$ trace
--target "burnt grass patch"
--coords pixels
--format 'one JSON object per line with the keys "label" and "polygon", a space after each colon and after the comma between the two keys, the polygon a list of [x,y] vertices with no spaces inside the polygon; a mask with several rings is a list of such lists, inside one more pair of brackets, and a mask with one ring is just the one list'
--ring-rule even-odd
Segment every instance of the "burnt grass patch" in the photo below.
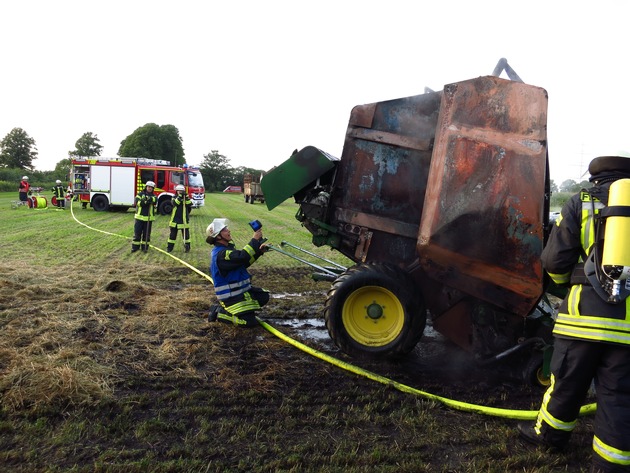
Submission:
{"label": "burnt grass patch", "polygon": [[[79,281],[58,268],[42,268],[36,276],[23,275],[0,263],[0,471],[24,472],[343,472],[508,472],[588,471],[591,437],[589,416],[581,420],[566,454],[554,455],[532,451],[517,441],[516,421],[448,408],[436,401],[406,393],[330,365],[282,341],[261,327],[242,329],[205,320],[209,308],[216,299],[209,283],[188,271],[165,271],[156,266],[143,269],[146,279],[119,267],[87,269]],[[423,339],[411,355],[399,360],[351,360],[329,342],[303,336],[308,323],[294,327],[281,326],[281,331],[318,350],[420,390],[469,403],[513,409],[537,409],[543,391],[515,381],[494,368],[477,368],[469,356],[440,338]],[[308,268],[253,268],[254,284],[271,290],[273,298],[260,316],[270,324],[287,319],[321,319],[328,283],[312,281]]]}

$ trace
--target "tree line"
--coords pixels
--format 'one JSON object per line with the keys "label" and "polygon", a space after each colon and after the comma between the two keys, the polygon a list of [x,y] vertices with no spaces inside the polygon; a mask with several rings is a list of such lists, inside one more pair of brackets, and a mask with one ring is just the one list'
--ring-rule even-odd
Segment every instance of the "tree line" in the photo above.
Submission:
{"label": "tree line", "polygon": [[[100,157],[103,148],[97,135],[91,132],[84,133],[76,142],[73,150],[68,151],[68,157],[60,160],[53,171],[36,171],[33,165],[38,153],[35,140],[20,128],[13,128],[0,142],[0,191],[13,191],[23,174],[28,174],[32,184],[46,187],[56,180],[67,181],[73,157]],[[141,157],[168,161],[174,166],[181,166],[187,164],[179,131],[174,125],[158,125],[154,123],[146,123],[122,140],[117,154],[121,157]],[[242,166],[234,168],[230,164],[229,159],[217,150],[213,150],[203,156],[200,171],[203,177],[207,192],[219,192],[231,185],[243,185],[244,175],[249,173],[256,177],[263,174],[262,170]]]}

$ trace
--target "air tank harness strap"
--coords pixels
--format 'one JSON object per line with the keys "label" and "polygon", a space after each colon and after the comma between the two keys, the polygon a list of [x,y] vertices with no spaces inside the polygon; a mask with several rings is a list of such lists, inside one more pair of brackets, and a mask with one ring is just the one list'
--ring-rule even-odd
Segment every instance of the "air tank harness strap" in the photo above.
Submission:
{"label": "air tank harness strap", "polygon": [[575,265],[570,278],[570,285],[590,285],[590,283],[584,272],[584,263],[579,263]]}
{"label": "air tank harness strap", "polygon": [[616,217],[616,216],[625,217],[630,217],[630,206],[608,206],[603,208],[600,214],[601,218]]}

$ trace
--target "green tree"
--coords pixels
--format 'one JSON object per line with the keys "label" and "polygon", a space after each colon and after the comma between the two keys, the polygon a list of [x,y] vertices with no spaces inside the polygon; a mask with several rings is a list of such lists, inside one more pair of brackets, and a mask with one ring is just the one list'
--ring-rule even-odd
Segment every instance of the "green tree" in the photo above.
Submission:
{"label": "green tree", "polygon": [[28,135],[22,128],[13,128],[0,143],[0,166],[14,168],[29,170],[33,169],[32,161],[37,158],[38,152],[36,148],[35,140]]}
{"label": "green tree", "polygon": [[137,129],[123,140],[117,154],[122,157],[142,157],[169,161],[172,165],[179,166],[185,164],[184,151],[183,152],[182,140],[176,127],[172,125],[165,125],[159,126],[154,123],[148,123]]}
{"label": "green tree", "polygon": [[553,179],[551,180],[550,181],[550,189],[552,193],[560,192],[558,186]]}
{"label": "green tree", "polygon": [[560,192],[573,192],[573,189],[578,185],[575,181],[571,179],[566,179],[568,180],[563,181],[559,188]]}
{"label": "green tree", "polygon": [[53,176],[55,179],[59,179],[63,181],[67,181],[70,180],[70,170],[72,166],[72,158],[66,158],[61,160],[57,163],[53,172]]}
{"label": "green tree", "polygon": [[223,190],[233,178],[233,170],[229,163],[229,159],[225,156],[220,154],[217,150],[213,150],[209,153],[204,155],[200,168],[207,191],[214,192]]}
{"label": "green tree", "polygon": [[102,151],[103,146],[99,143],[99,139],[96,135],[91,132],[86,132],[76,141],[75,146],[75,150],[69,151],[68,155],[77,157],[78,156],[88,157],[95,156],[100,156]]}

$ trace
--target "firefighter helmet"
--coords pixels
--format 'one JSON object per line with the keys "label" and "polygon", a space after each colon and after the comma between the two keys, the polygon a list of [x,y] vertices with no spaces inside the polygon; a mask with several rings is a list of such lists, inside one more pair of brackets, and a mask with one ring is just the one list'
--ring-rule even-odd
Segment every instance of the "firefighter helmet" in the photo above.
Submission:
{"label": "firefighter helmet", "polygon": [[150,187],[148,186],[155,188],[155,183],[152,181],[147,181],[145,185],[146,187]]}
{"label": "firefighter helmet", "polygon": [[589,172],[592,176],[596,176],[602,173],[617,171],[626,173],[630,172],[630,160],[628,157],[616,155],[603,155],[593,159],[589,165]]}
{"label": "firefighter helmet", "polygon": [[180,184],[175,187],[176,192],[177,191],[185,191],[185,187],[182,185]]}
{"label": "firefighter helmet", "polygon": [[229,226],[229,219],[223,218],[215,218],[209,226],[207,227],[206,234],[209,237],[216,238],[223,229]]}
{"label": "firefighter helmet", "polygon": [[28,180],[29,179],[28,176],[24,176],[23,175],[22,180]]}
{"label": "firefighter helmet", "polygon": [[56,184],[61,184],[62,183],[61,180],[56,180]]}

